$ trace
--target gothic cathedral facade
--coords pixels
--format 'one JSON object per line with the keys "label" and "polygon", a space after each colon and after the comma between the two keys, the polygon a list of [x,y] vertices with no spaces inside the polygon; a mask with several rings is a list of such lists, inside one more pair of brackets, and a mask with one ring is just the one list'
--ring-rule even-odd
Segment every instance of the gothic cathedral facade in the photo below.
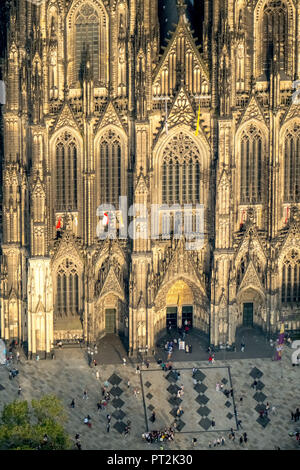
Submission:
{"label": "gothic cathedral facade", "polygon": [[[290,330],[300,329],[300,101],[300,0],[201,0],[203,16],[194,12],[194,21],[203,23],[198,43],[191,25],[188,7],[194,2],[184,0],[12,0],[8,30],[5,76],[7,96],[4,114],[3,207],[3,240],[1,250],[1,337],[8,341],[15,339],[25,344],[30,357],[38,354],[49,355],[56,340],[78,337],[92,343],[109,332],[127,337],[129,355],[143,349],[152,349],[168,323],[178,327],[187,319],[216,346],[235,343],[237,329],[243,325],[260,327],[267,334],[276,332],[283,320]],[[140,237],[99,238],[96,233],[100,218],[97,208],[105,203],[118,207],[121,196],[127,197],[128,205],[137,204],[149,211],[152,204],[163,205],[157,236],[150,238],[151,222],[140,222],[143,210],[129,214],[134,224],[139,225]],[[177,219],[167,208],[173,205],[191,205],[190,220],[192,225],[196,204],[204,206],[204,237],[201,247],[187,251],[184,237],[172,236]],[[159,19],[169,1],[177,16],[177,20],[162,49],[162,28]],[[164,222],[166,215],[171,225],[171,237],[164,236]],[[200,118],[196,132],[199,105]]]}

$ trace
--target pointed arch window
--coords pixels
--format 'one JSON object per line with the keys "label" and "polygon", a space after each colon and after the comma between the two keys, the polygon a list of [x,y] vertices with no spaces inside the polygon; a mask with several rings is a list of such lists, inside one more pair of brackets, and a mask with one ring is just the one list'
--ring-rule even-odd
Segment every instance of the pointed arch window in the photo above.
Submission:
{"label": "pointed arch window", "polygon": [[102,138],[100,142],[100,176],[101,198],[101,204],[113,204],[117,209],[119,202],[119,198],[121,194],[122,149],[120,140],[116,133],[110,130]]}
{"label": "pointed arch window", "polygon": [[195,204],[200,203],[201,165],[201,156],[198,148],[191,138],[182,133],[177,134],[166,146],[163,153],[162,164],[162,202],[168,204]]}
{"label": "pointed arch window", "polygon": [[262,202],[262,182],[263,158],[262,149],[263,149],[261,133],[252,125],[243,135],[241,139],[241,191],[240,196],[242,204],[254,204]]}
{"label": "pointed arch window", "polygon": [[68,211],[77,210],[78,195],[77,194],[77,166],[78,152],[75,138],[70,134],[66,132],[58,140],[56,144],[56,211]]}
{"label": "pointed arch window", "polygon": [[103,85],[105,85],[107,81],[107,24],[104,12],[100,13],[90,4],[86,2],[80,9],[75,17],[75,40],[74,44],[75,48],[74,54],[75,66],[75,81],[81,78],[82,70],[82,65],[88,56],[91,63],[91,67],[94,80],[101,83]]}
{"label": "pointed arch window", "polygon": [[80,307],[79,286],[79,280],[78,269],[76,265],[69,259],[65,259],[60,265],[57,271],[56,284],[56,317],[57,317],[62,319],[66,317],[73,317],[79,314]]}
{"label": "pointed arch window", "polygon": [[282,304],[286,305],[295,306],[299,306],[300,302],[300,255],[298,251],[292,250],[285,258],[283,263],[282,272],[282,294],[281,296],[282,300]]}
{"label": "pointed arch window", "polygon": [[271,70],[273,59],[276,54],[277,62],[280,69],[286,71],[287,57],[288,24],[288,15],[287,8],[284,2],[279,0],[273,0],[264,7],[263,18],[262,41],[262,68],[264,73],[269,77]]}
{"label": "pointed arch window", "polygon": [[293,128],[289,129],[286,134],[285,141],[285,160],[284,158],[285,166],[284,183],[285,187],[284,194],[285,202],[298,203],[300,202],[300,124],[295,124]]}

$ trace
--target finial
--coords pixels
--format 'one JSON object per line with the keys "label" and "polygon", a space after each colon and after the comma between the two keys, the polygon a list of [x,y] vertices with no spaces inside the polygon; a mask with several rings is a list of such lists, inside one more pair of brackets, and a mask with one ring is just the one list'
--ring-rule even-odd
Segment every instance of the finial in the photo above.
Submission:
{"label": "finial", "polygon": [[185,13],[186,7],[185,0],[177,0],[177,7],[179,16],[183,15]]}

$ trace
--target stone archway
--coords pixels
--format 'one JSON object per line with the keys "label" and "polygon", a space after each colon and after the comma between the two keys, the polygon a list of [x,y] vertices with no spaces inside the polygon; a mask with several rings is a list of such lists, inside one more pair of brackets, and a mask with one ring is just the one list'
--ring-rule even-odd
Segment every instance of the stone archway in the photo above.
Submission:
{"label": "stone archway", "polygon": [[193,282],[186,278],[183,277],[166,283],[160,290],[155,300],[155,310],[154,331],[157,338],[161,333],[165,331],[170,322],[172,327],[180,328],[185,322],[189,322],[189,326],[198,329],[207,334],[209,326],[209,317],[207,307],[207,302],[200,288]]}
{"label": "stone archway", "polygon": [[95,340],[103,337],[107,334],[115,334],[123,336],[126,335],[127,326],[126,322],[125,305],[122,299],[115,293],[111,292],[112,293],[108,293],[104,296],[99,297],[95,305],[95,309],[93,327]]}
{"label": "stone archway", "polygon": [[266,301],[264,293],[257,289],[251,286],[249,286],[238,293],[237,297],[238,315],[237,320],[236,327],[244,326],[245,327],[250,327],[257,326],[265,330],[267,326],[267,320]]}

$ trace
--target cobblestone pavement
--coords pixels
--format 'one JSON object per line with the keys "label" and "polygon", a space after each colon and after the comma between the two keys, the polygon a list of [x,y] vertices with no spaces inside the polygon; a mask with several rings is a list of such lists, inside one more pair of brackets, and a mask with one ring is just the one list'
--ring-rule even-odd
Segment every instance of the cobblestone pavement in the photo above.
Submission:
{"label": "cobblestone pavement", "polygon": [[[21,374],[12,380],[8,379],[8,369],[4,366],[0,366],[0,409],[6,403],[19,398],[17,392],[19,382],[22,388],[22,399],[30,400],[50,393],[55,394],[63,400],[68,417],[66,428],[73,439],[76,432],[80,432],[83,449],[130,450],[158,450],[159,444],[149,445],[142,440],[141,435],[147,428],[151,429],[163,427],[174,422],[174,416],[170,413],[179,406],[168,400],[177,397],[171,385],[179,386],[184,385],[184,394],[180,404],[184,412],[181,419],[184,424],[180,432],[176,432],[175,442],[165,444],[165,449],[176,450],[188,450],[192,448],[192,438],[197,437],[196,449],[209,449],[209,442],[223,435],[226,441],[225,445],[215,448],[220,450],[231,449],[273,449],[276,445],[283,449],[300,449],[294,437],[288,435],[289,431],[300,428],[300,421],[295,423],[291,421],[291,412],[300,406],[300,367],[292,367],[290,357],[291,350],[287,348],[284,353],[282,363],[274,362],[267,358],[261,359],[217,360],[214,365],[208,366],[208,361],[192,361],[173,363],[180,372],[180,376],[177,381],[166,377],[169,373],[163,372],[158,364],[152,362],[149,368],[143,367],[140,375],[136,373],[136,365],[127,360],[127,366],[106,364],[97,366],[100,373],[100,380],[96,380],[96,368],[89,368],[82,349],[66,349],[57,351],[56,360],[42,361],[23,361],[17,366]],[[106,410],[97,411],[96,403],[101,396],[101,386],[109,379],[112,398]],[[276,407],[276,412],[269,414],[269,419],[257,423],[259,407],[267,403]],[[228,439],[228,431],[232,426],[238,437],[246,430],[249,443],[240,445],[238,439],[232,442]],[[224,394],[216,391],[216,382],[223,382],[226,389],[233,387],[233,396],[227,400]],[[125,438],[120,432],[128,419],[132,422],[131,434]],[[235,405],[244,429],[236,431],[236,419],[234,413]],[[198,384],[193,383],[192,372],[193,367],[200,369]],[[83,424],[83,419],[88,413],[92,418],[92,429]],[[112,414],[110,433],[106,432],[106,413]],[[153,405],[157,418],[155,425],[148,421],[152,410]],[[258,390],[254,390],[251,385],[257,376]],[[86,387],[88,391],[88,399],[83,401],[83,392]],[[69,405],[74,397],[76,407],[72,410]],[[212,417],[216,423],[215,429],[210,426]],[[138,391],[137,396],[133,392],[134,388]]]}

